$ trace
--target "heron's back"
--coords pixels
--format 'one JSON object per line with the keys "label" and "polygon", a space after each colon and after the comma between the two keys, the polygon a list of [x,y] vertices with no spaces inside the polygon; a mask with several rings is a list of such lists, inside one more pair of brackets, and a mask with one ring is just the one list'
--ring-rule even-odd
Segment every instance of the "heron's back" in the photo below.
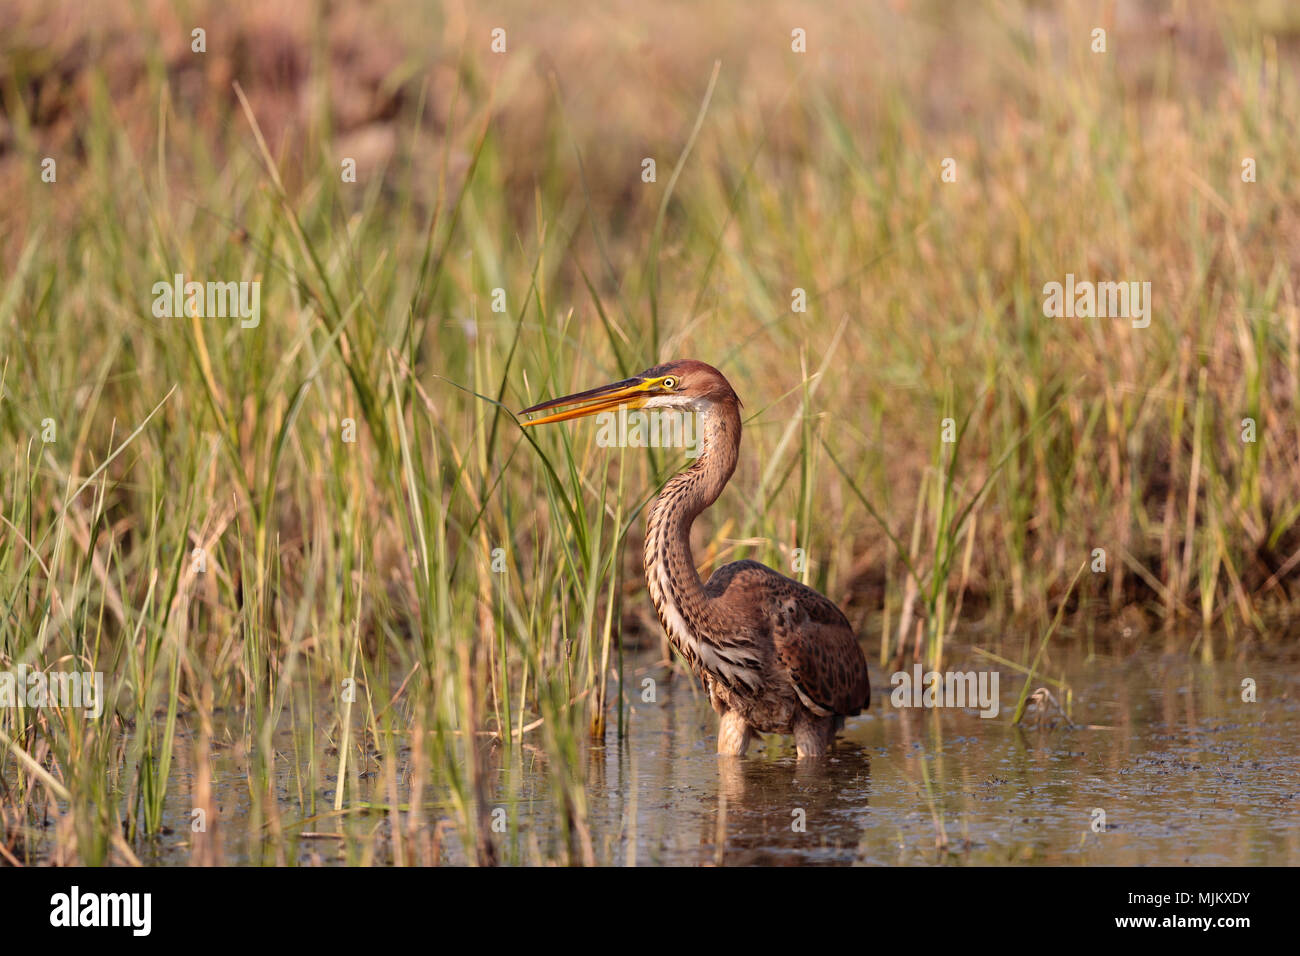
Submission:
{"label": "heron's back", "polygon": [[753,642],[764,657],[770,657],[778,672],[786,671],[801,702],[816,715],[854,716],[869,705],[870,687],[865,657],[849,622],[837,606],[819,592],[756,561],[746,560],[727,564],[713,574],[703,588],[710,599],[710,616],[724,633]]}

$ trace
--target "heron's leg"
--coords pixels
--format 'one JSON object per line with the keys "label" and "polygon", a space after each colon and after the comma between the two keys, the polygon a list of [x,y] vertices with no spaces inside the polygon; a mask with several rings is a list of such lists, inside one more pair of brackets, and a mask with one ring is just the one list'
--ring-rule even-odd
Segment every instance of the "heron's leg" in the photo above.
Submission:
{"label": "heron's leg", "polygon": [[718,755],[735,756],[744,756],[752,737],[750,728],[742,716],[734,710],[728,710],[723,714],[719,728],[718,741]]}
{"label": "heron's leg", "polygon": [[796,716],[793,728],[798,758],[821,757],[825,755],[834,734],[834,724],[831,717],[816,717],[805,712]]}
{"label": "heron's leg", "polygon": [[827,745],[828,749],[832,748],[837,734],[844,728],[844,716],[835,715],[827,720],[826,737]]}

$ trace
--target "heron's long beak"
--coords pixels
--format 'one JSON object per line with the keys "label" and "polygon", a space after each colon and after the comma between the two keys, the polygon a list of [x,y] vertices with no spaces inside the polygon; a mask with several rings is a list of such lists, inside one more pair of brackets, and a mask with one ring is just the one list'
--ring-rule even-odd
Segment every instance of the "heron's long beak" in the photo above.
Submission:
{"label": "heron's long beak", "polygon": [[644,379],[637,377],[543,402],[523,410],[522,415],[564,406],[574,407],[522,423],[525,427],[562,421],[582,417],[617,408],[621,405],[634,409],[643,406],[658,383],[656,379]]}

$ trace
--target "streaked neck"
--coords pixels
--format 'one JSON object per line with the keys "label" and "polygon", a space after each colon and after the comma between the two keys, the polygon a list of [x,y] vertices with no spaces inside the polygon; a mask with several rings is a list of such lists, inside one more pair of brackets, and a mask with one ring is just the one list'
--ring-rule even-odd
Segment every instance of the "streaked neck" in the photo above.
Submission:
{"label": "streaked neck", "polygon": [[693,464],[673,477],[652,504],[648,519],[644,558],[647,581],[652,598],[669,638],[693,664],[700,656],[696,643],[697,635],[707,632],[707,599],[690,550],[690,532],[694,519],[718,498],[734,471],[737,463],[741,426],[738,408],[732,403],[709,406],[709,410],[698,413],[701,438],[701,452]]}

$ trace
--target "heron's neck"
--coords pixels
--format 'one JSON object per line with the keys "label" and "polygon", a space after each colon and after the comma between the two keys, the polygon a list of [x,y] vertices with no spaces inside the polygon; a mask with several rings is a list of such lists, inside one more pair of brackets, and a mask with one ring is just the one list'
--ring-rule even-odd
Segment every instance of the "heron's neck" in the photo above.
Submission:
{"label": "heron's neck", "polygon": [[655,500],[649,513],[645,549],[645,568],[651,597],[670,639],[693,663],[700,655],[694,644],[707,629],[707,599],[690,550],[690,534],[693,521],[718,498],[734,471],[737,463],[741,426],[738,408],[732,402],[712,406],[697,414],[701,438],[700,454],[693,464],[673,477]]}

